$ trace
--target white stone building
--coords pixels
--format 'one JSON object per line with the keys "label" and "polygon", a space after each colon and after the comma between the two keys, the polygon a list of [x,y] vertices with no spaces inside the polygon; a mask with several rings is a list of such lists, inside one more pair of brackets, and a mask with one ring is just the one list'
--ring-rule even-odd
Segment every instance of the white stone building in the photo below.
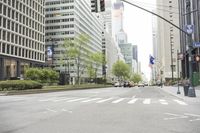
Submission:
{"label": "white stone building", "polygon": [[45,19],[44,12],[44,0],[1,0],[0,3],[0,79],[7,79],[20,77],[24,75],[24,70],[25,66],[40,66],[44,64],[45,60],[45,32],[44,23],[45,25],[44,17]]}

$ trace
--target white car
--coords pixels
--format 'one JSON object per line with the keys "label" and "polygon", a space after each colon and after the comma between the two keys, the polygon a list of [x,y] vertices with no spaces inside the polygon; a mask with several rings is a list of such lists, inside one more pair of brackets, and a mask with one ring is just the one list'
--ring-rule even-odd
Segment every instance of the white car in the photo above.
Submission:
{"label": "white car", "polygon": [[114,85],[114,87],[120,87],[120,83],[119,82],[115,82]]}

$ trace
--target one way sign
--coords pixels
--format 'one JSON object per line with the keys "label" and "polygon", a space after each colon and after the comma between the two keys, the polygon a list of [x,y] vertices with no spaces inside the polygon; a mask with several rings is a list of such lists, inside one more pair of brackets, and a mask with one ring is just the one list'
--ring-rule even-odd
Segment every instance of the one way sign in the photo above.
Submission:
{"label": "one way sign", "polygon": [[200,42],[194,42],[193,45],[193,47],[200,47]]}

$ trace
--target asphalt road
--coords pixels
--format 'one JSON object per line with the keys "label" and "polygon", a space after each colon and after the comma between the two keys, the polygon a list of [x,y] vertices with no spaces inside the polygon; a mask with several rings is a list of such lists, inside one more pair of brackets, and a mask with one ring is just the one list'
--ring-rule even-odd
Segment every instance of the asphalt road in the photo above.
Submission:
{"label": "asphalt road", "polygon": [[70,91],[51,93],[36,94],[12,96],[0,96],[0,133],[200,133],[200,102],[188,102],[173,96],[155,87],[142,87],[140,88],[136,87],[134,88],[112,88],[96,89],[84,90]]}

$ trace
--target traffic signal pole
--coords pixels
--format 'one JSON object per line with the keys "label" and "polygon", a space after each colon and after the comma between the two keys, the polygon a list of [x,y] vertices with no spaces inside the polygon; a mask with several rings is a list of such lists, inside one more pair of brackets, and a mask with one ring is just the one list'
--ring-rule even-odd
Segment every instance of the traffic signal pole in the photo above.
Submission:
{"label": "traffic signal pole", "polygon": [[[193,48],[192,43],[189,43],[188,47],[189,45],[189,78],[190,82],[189,87],[188,96],[192,97],[196,97],[195,90],[195,89],[192,83],[193,70],[192,67],[192,52]],[[155,13],[144,8],[130,2],[126,0],[121,0],[121,1],[133,6],[145,11],[158,17],[166,22],[170,24],[185,34],[193,41],[190,42],[194,42],[192,38],[191,34],[189,34],[178,26],[174,24],[168,20],[161,16]]]}

